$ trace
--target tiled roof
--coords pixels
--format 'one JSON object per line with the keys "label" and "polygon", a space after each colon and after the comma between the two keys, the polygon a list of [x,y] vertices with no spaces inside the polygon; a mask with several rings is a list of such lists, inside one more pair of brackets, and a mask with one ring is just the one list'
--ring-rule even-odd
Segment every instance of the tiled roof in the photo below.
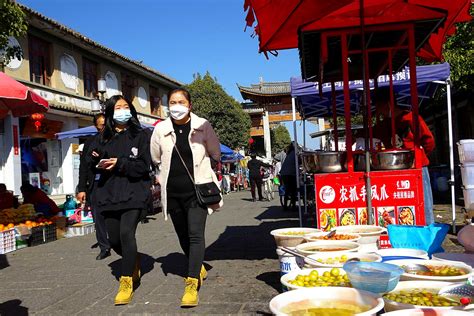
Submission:
{"label": "tiled roof", "polygon": [[36,11],[24,5],[17,3],[25,12],[34,16],[45,22],[50,24],[54,27],[61,31],[66,33],[78,39],[84,43],[84,44],[88,44],[99,50],[97,53],[100,54],[100,50],[104,51],[110,54],[112,54],[126,62],[138,67],[154,75],[161,77],[166,80],[179,86],[182,86],[183,84],[175,79],[163,74],[152,68],[142,64],[141,62],[133,60],[109,48],[104,46],[81,34],[67,27],[52,19],[47,17]]}
{"label": "tiled roof", "polygon": [[291,91],[290,86],[290,82],[263,82],[258,84],[253,84],[249,87],[242,86],[238,85],[239,90],[244,98],[247,99],[245,95],[271,96],[275,96],[290,95]]}

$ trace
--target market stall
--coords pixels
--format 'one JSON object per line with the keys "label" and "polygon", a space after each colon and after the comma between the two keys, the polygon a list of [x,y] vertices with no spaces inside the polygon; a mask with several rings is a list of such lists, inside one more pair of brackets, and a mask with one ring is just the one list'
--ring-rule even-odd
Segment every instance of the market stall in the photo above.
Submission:
{"label": "market stall", "polygon": [[[416,218],[413,214],[413,205],[395,207],[394,203],[410,203],[411,196],[419,195],[415,188],[416,178],[411,179],[404,174],[397,172],[403,180],[391,177],[386,173],[372,173],[378,183],[373,183],[373,193],[374,209],[372,213],[375,223],[385,226],[391,223],[415,223]],[[363,183],[355,181],[347,181],[344,175],[340,174],[336,181],[331,177],[318,176],[317,187],[318,192],[325,186],[325,194],[331,194],[326,183],[336,183],[341,185],[335,189],[334,193],[339,196],[322,211],[318,212],[318,218],[323,222],[323,226],[329,228],[334,225],[363,224],[368,224],[368,215],[366,206],[362,201],[365,197]],[[314,116],[321,117],[333,117],[333,106],[331,84],[323,84],[322,95],[318,90],[318,83],[304,82],[299,78],[291,78],[291,89],[301,116],[307,119]],[[432,97],[439,83],[447,83],[449,76],[449,64],[442,64],[417,67],[417,86],[420,104],[428,98]],[[397,96],[397,103],[401,105],[410,104],[409,97],[410,84],[409,75],[409,69],[406,68],[392,76],[393,89]],[[351,105],[351,115],[360,112],[360,105],[362,81],[349,81]],[[336,82],[335,112],[339,116],[344,114],[344,98],[340,92],[343,86],[342,82]],[[387,75],[377,77],[378,88],[390,85],[390,81]],[[401,185],[390,185],[387,179],[394,181],[405,181],[404,186],[412,189],[402,189]],[[365,166],[359,162],[354,168],[359,171],[365,170]],[[324,194],[317,200],[320,207],[325,204]],[[338,133],[333,132],[336,149],[338,145]],[[311,160],[311,153],[302,154]],[[359,153],[355,159],[363,160]],[[371,90],[375,84],[371,81]],[[402,213],[403,220],[399,220]],[[351,127],[352,133],[355,127]],[[334,130],[338,127],[336,123]],[[417,223],[421,223],[419,218]]]}
{"label": "market stall", "polygon": [[[439,250],[450,226],[433,224],[425,227],[422,168],[425,164],[419,131],[423,128],[418,118],[419,92],[417,85],[416,56],[430,61],[441,59],[442,46],[447,36],[455,31],[455,22],[470,21],[469,10],[472,1],[395,1],[344,1],[336,2],[286,0],[247,0],[246,5],[249,10],[246,21],[250,27],[257,18],[256,32],[260,40],[260,48],[262,52],[299,47],[303,81],[316,81],[319,97],[324,98],[323,85],[328,82],[331,90],[324,110],[337,122],[338,115],[345,117],[345,149],[339,148],[331,152],[300,152],[305,170],[314,173],[319,228],[325,230],[336,227],[330,234],[309,228],[292,227],[272,231],[277,247],[282,276],[280,280],[284,291],[289,291],[273,298],[269,305],[273,314],[343,315],[372,315],[404,309],[400,315],[419,315],[413,308],[434,308],[436,314],[451,315],[452,309],[472,312],[474,295],[472,284],[473,267],[461,262],[426,260]],[[412,117],[408,127],[413,136],[413,145],[399,150],[395,130],[395,103],[394,75],[408,65],[409,103]],[[388,104],[391,115],[385,122],[390,124],[385,131],[390,131],[389,140],[394,149],[384,150],[388,143],[381,145],[373,128],[381,121],[373,113],[380,108],[380,75],[388,75]],[[365,121],[360,153],[354,151],[351,130],[351,115],[361,113]],[[389,253],[380,250],[383,230],[387,230],[394,250]],[[351,94],[350,81],[359,81],[362,92]],[[293,122],[297,111],[304,114],[299,103],[293,97]],[[377,241],[381,242],[375,247],[364,247]],[[368,225],[359,225],[361,219],[367,220]],[[338,112],[337,99],[342,101]],[[412,257],[405,260],[399,256]]]}

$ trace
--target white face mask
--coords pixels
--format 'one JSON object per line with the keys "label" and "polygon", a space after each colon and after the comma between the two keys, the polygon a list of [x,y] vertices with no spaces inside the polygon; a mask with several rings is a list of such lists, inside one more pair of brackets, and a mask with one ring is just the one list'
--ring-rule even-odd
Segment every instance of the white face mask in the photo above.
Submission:
{"label": "white face mask", "polygon": [[171,117],[175,120],[180,120],[184,118],[188,115],[189,112],[189,108],[186,106],[179,104],[177,104],[170,107],[170,113]]}

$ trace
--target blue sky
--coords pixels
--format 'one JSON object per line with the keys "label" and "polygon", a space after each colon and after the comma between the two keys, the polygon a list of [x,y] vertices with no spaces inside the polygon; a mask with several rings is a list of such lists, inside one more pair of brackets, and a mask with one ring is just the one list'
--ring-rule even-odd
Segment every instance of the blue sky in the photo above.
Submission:
{"label": "blue sky", "polygon": [[297,50],[281,51],[278,57],[271,56],[268,61],[263,54],[258,53],[258,38],[251,38],[251,29],[244,33],[244,21],[243,0],[96,0],[17,0],[21,3],[43,14],[124,55],[139,61],[184,83],[190,83],[193,79],[193,74],[209,71],[218,81],[228,93],[238,100],[243,101],[235,83],[246,85],[258,82],[260,76],[266,81],[288,81],[290,76],[299,75],[300,71]]}

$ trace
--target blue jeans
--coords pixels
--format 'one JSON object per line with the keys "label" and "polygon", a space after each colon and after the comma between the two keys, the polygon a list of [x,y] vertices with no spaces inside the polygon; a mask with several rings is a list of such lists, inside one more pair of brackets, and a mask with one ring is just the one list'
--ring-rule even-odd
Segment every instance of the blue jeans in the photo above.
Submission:
{"label": "blue jeans", "polygon": [[423,191],[424,195],[424,207],[425,221],[425,225],[429,225],[433,223],[434,223],[433,204],[433,197],[430,180],[429,172],[428,167],[423,167],[422,170]]}

